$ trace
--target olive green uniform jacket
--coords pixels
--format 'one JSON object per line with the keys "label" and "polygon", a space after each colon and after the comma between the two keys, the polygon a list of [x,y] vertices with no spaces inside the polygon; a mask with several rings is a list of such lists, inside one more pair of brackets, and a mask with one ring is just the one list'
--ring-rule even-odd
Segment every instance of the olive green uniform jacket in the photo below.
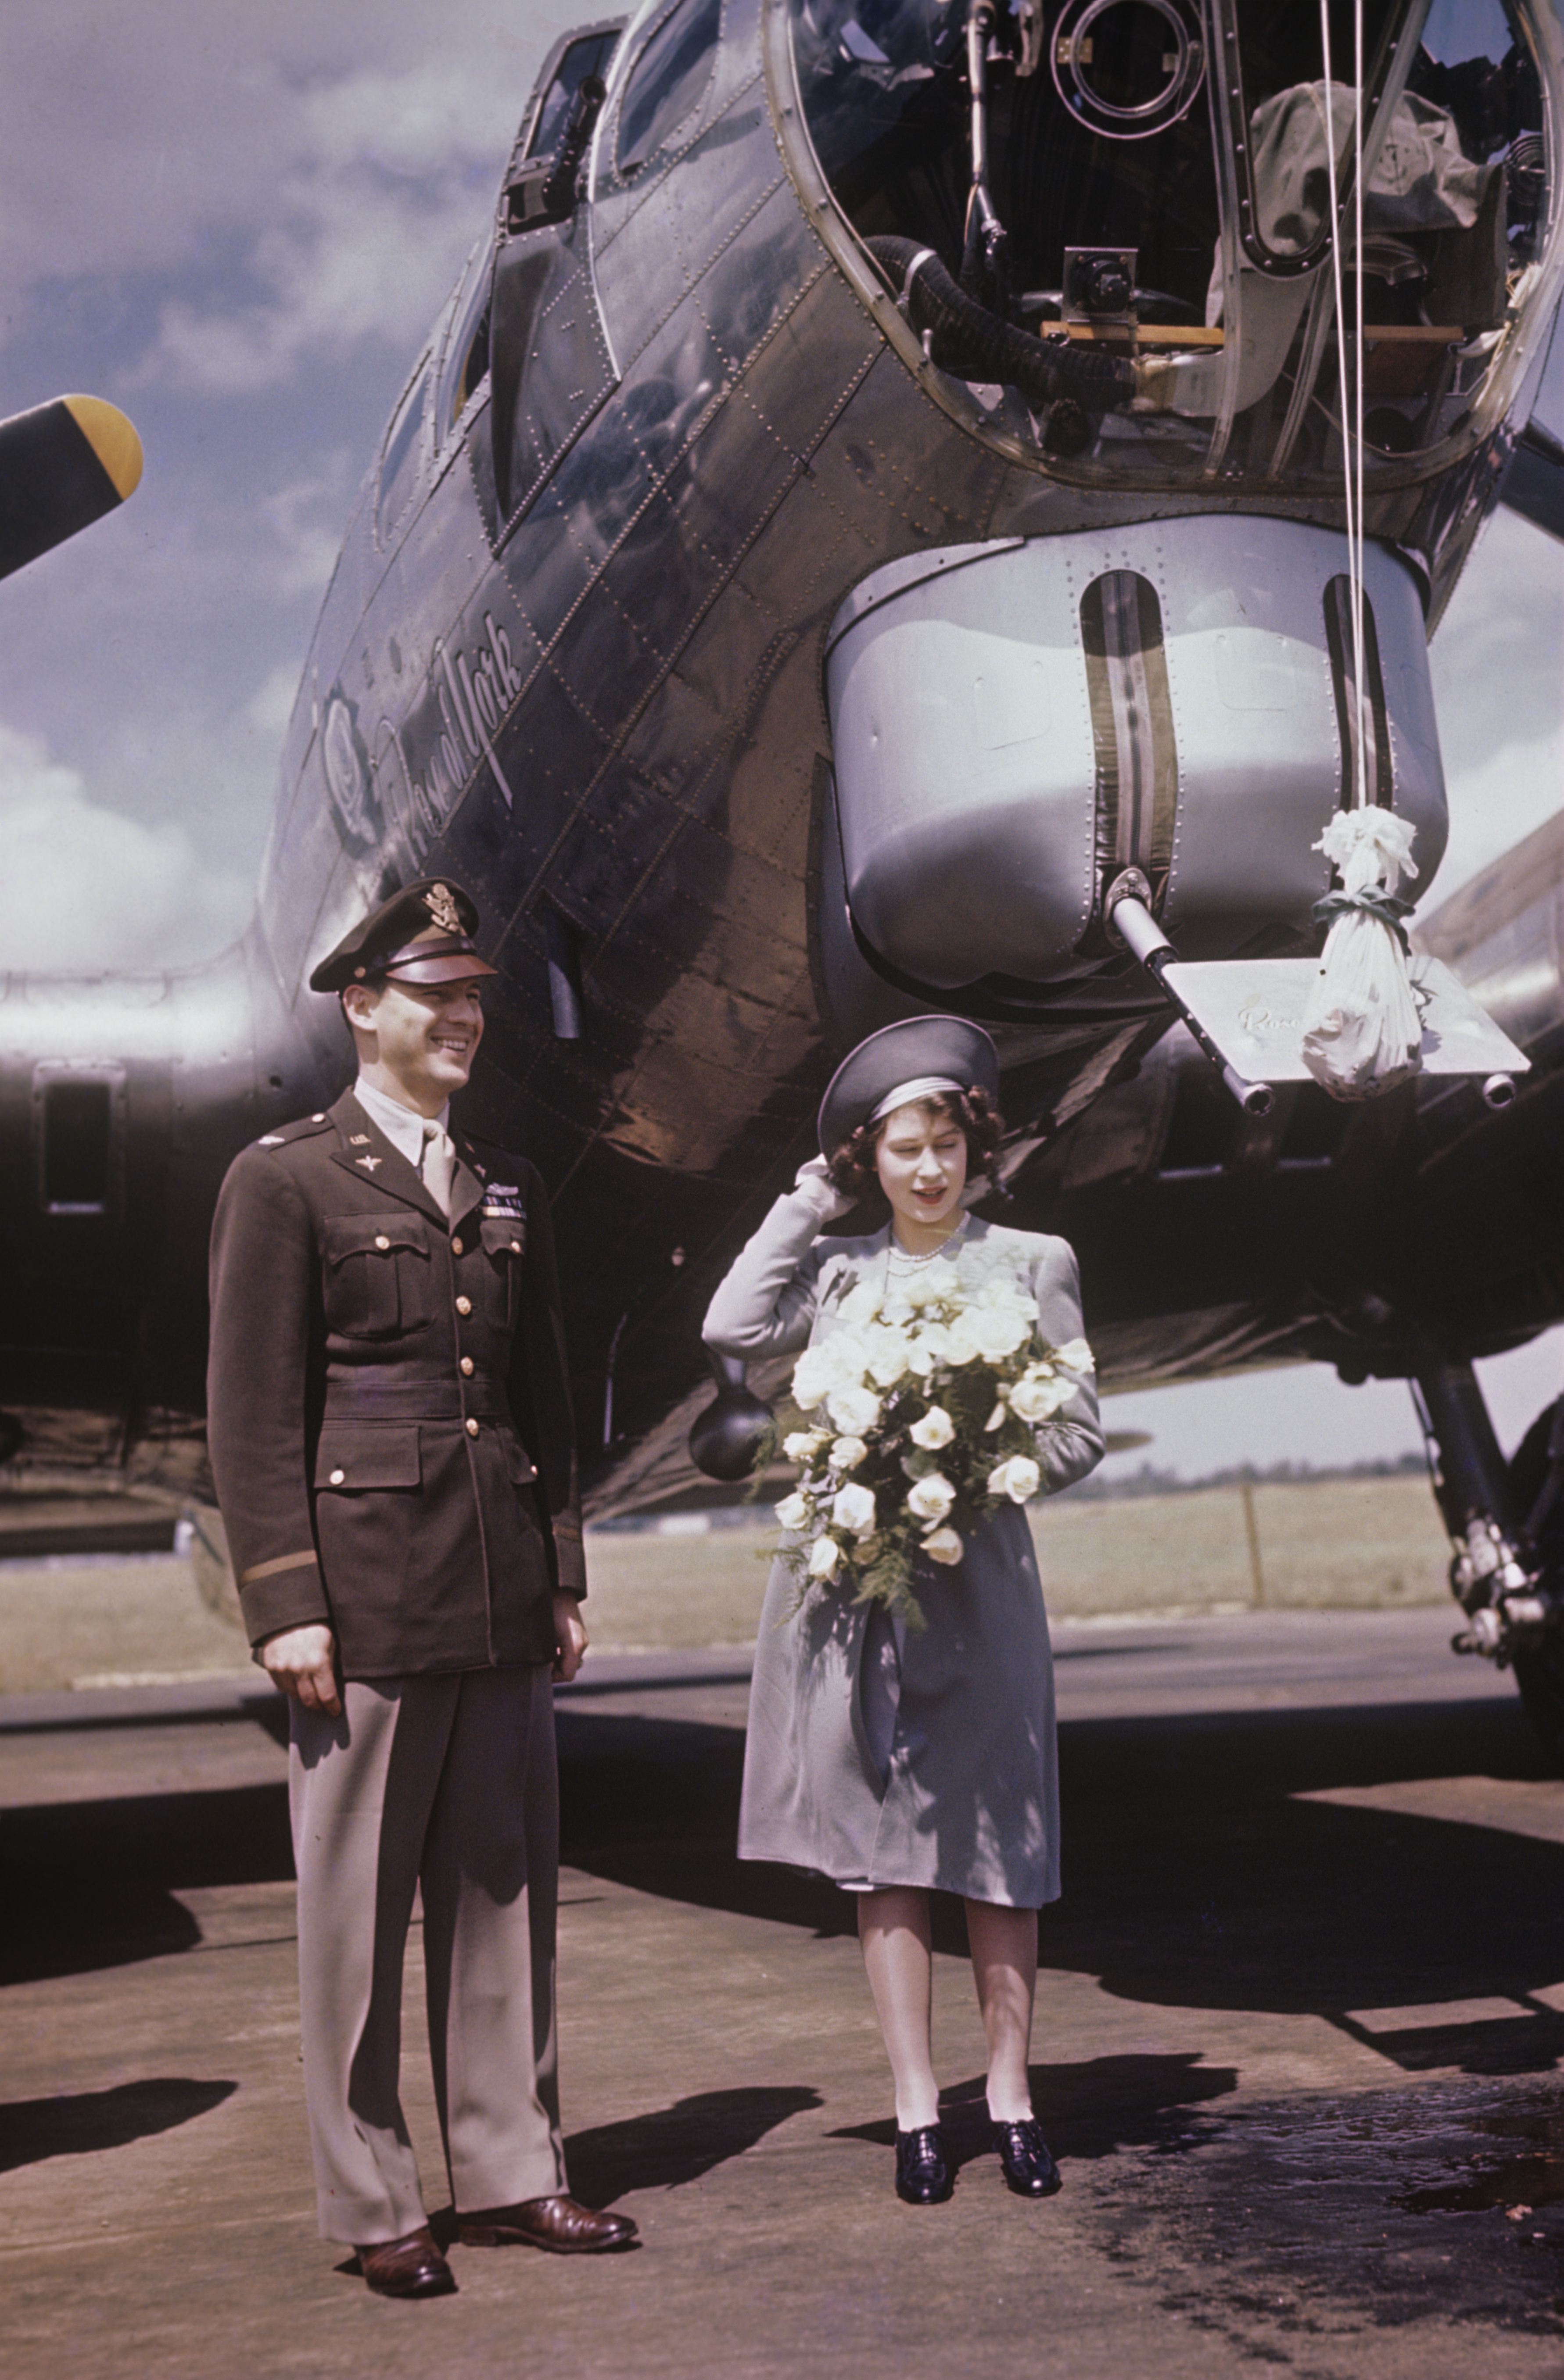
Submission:
{"label": "olive green uniform jacket", "polygon": [[267,1135],[235,1160],[219,1196],[212,1245],[208,1446],[251,1642],[299,1624],[324,1621],[335,1630],[343,1676],[366,1678],[551,1661],[556,1648],[552,1591],[585,1594],[574,1439],[551,1226],[542,1179],[525,1159],[452,1132],[458,1154],[448,1220],[414,1170],[348,1092],[326,1112]]}

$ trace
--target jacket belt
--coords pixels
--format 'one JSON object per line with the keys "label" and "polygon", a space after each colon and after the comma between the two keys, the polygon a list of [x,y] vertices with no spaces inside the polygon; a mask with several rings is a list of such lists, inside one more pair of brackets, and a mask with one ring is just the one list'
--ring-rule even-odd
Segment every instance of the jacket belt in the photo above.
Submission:
{"label": "jacket belt", "polygon": [[328,1374],[324,1418],[326,1423],[353,1420],[460,1421],[470,1416],[507,1420],[512,1418],[502,1385],[495,1377],[477,1374],[463,1381],[446,1373],[425,1376],[400,1374],[391,1378],[370,1367],[362,1370],[333,1370]]}

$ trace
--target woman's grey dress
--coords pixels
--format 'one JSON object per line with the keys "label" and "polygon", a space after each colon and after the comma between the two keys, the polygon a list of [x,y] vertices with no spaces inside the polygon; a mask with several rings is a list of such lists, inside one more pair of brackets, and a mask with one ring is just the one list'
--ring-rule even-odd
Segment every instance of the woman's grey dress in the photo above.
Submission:
{"label": "woman's grey dress", "polygon": [[[1059,1895],[1057,1786],[1051,1651],[1041,1585],[1025,1511],[1011,1505],[969,1536],[963,1560],[949,1568],[921,1560],[912,1582],[927,1627],[906,1631],[832,1586],[813,1586],[796,1613],[800,1579],[780,1557],[772,1566],[755,1653],[739,1828],[739,1856],[800,1865],[849,1887],[925,1886],[1016,1908],[1038,1907]],[[800,1350],[837,1329],[840,1302],[861,1280],[885,1277],[889,1227],[868,1238],[818,1240],[818,1206],[807,1190],[779,1198],[719,1288],[703,1327],[710,1346],[749,1361]],[[971,1220],[960,1260],[1004,1268],[1036,1295],[1042,1338],[1058,1346],[1081,1333],[1076,1259],[1066,1241]],[[1105,1451],[1090,1374],[1038,1438],[1038,1458],[1050,1493],[1085,1475]]]}

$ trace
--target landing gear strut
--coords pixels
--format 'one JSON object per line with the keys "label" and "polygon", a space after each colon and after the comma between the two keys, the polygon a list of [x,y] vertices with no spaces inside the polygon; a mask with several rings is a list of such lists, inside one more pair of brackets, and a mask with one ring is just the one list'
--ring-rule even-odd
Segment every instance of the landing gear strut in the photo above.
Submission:
{"label": "landing gear strut", "polygon": [[1513,1666],[1525,1707],[1555,1758],[1564,1763],[1564,1401],[1533,1428],[1511,1465],[1506,1466],[1472,1367],[1426,1342],[1419,1351],[1413,1385],[1436,1461],[1433,1488],[1454,1548],[1449,1585],[1469,1623],[1451,1639],[1454,1651],[1489,1658],[1500,1668]]}

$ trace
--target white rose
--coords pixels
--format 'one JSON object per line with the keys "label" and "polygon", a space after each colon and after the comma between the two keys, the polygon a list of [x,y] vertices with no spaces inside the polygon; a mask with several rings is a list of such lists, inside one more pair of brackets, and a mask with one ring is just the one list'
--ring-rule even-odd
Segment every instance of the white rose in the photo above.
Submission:
{"label": "white rose", "polygon": [[854,1469],[864,1458],[868,1451],[863,1439],[854,1436],[843,1436],[837,1439],[831,1448],[830,1459],[831,1466],[839,1473]]}
{"label": "white rose", "polygon": [[948,1334],[944,1325],[935,1323],[928,1326],[909,1342],[907,1354],[909,1369],[920,1378],[926,1379],[936,1365],[947,1360]]}
{"label": "white rose", "polygon": [[1002,1306],[982,1306],[972,1310],[963,1319],[967,1322],[979,1352],[986,1361],[996,1362],[1020,1346],[1031,1334],[1031,1319],[1013,1308]]}
{"label": "white rose", "polygon": [[910,1436],[913,1443],[925,1450],[935,1451],[949,1443],[955,1434],[954,1425],[947,1412],[942,1406],[935,1405],[910,1428]]}
{"label": "white rose", "polygon": [[944,1360],[955,1366],[960,1366],[977,1360],[984,1352],[978,1338],[975,1314],[962,1310],[945,1330],[946,1349]]}
{"label": "white rose", "polygon": [[1039,1423],[1059,1410],[1068,1402],[1072,1391],[1067,1384],[1056,1378],[1030,1374],[1010,1389],[1008,1401],[1011,1410],[1023,1421],[1029,1424]]}
{"label": "white rose", "polygon": [[784,1530],[793,1534],[801,1531],[808,1524],[811,1514],[810,1500],[795,1490],[776,1505],[775,1512],[777,1522]]}
{"label": "white rose", "polygon": [[825,1581],[834,1576],[840,1563],[841,1552],[835,1539],[827,1536],[822,1536],[812,1548],[807,1567],[809,1577]]}
{"label": "white rose", "polygon": [[875,1500],[872,1491],[860,1484],[851,1483],[839,1489],[833,1502],[832,1518],[835,1524],[848,1530],[861,1540],[873,1532],[876,1521]]}
{"label": "white rose", "polygon": [[844,1321],[856,1325],[871,1323],[879,1312],[881,1292],[878,1284],[867,1280],[859,1282],[843,1297],[837,1308],[837,1313]]}
{"label": "white rose", "polygon": [[844,1386],[830,1390],[826,1399],[826,1408],[831,1419],[839,1432],[859,1436],[874,1427],[880,1415],[880,1402],[872,1390],[863,1386]]}
{"label": "white rose", "polygon": [[1031,1457],[1014,1456],[996,1467],[989,1475],[986,1488],[991,1495],[1008,1497],[1018,1504],[1023,1503],[1035,1494],[1040,1485],[1041,1475],[1039,1465]]}
{"label": "white rose", "polygon": [[835,1367],[830,1359],[827,1345],[806,1348],[800,1356],[794,1369],[791,1390],[794,1399],[803,1412],[811,1411],[820,1403],[835,1379]]}
{"label": "white rose", "polygon": [[1054,1351],[1055,1360],[1075,1372],[1083,1373],[1094,1368],[1094,1358],[1088,1342],[1081,1337],[1077,1337]]}
{"label": "white rose", "polygon": [[783,1451],[787,1460],[806,1463],[825,1441],[825,1433],[820,1431],[791,1432],[783,1440]]}
{"label": "white rose", "polygon": [[900,1293],[910,1306],[918,1310],[948,1302],[958,1294],[960,1278],[948,1263],[936,1260],[919,1271],[900,1286]]}
{"label": "white rose", "polygon": [[902,1378],[908,1367],[908,1341],[903,1331],[881,1326],[870,1335],[868,1369],[870,1376],[878,1386],[887,1388]]}
{"label": "white rose", "polygon": [[953,1565],[962,1560],[964,1549],[962,1538],[955,1529],[947,1525],[936,1528],[923,1537],[921,1544],[921,1550],[936,1561],[947,1565]]}
{"label": "white rose", "polygon": [[908,1509],[921,1521],[937,1524],[945,1520],[955,1500],[955,1490],[951,1483],[938,1473],[934,1473],[916,1482],[907,1499]]}

